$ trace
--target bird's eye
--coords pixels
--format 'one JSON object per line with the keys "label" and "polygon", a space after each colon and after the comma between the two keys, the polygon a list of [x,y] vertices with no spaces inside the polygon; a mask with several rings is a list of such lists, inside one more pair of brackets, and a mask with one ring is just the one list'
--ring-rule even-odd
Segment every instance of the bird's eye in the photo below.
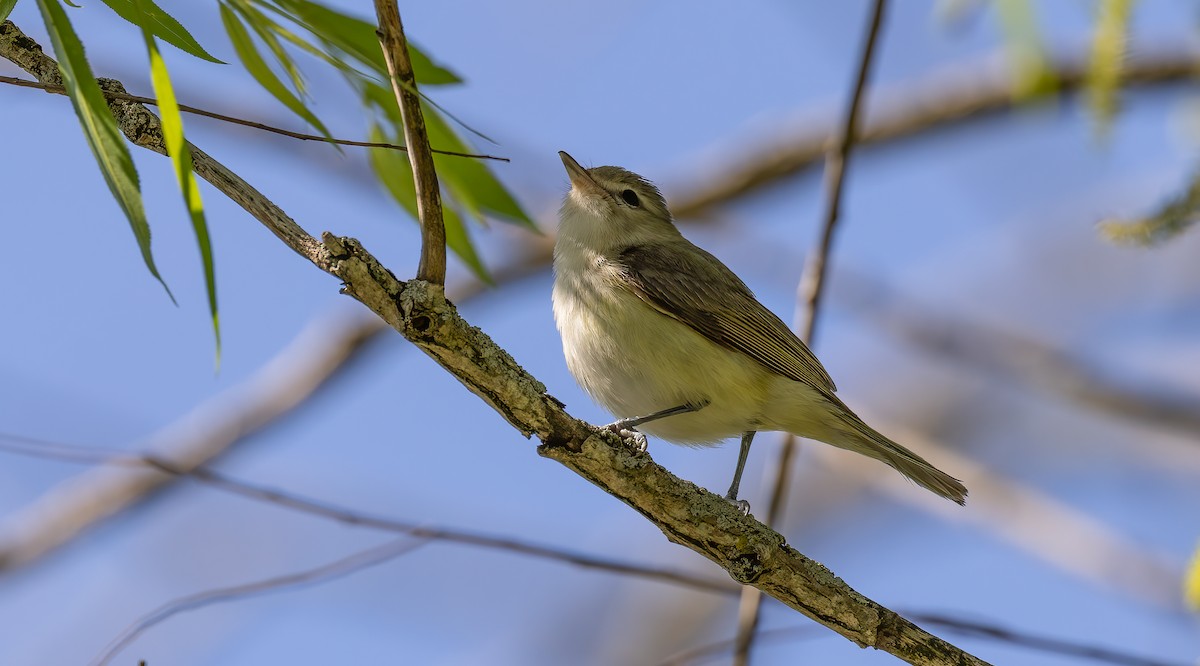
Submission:
{"label": "bird's eye", "polygon": [[640,206],[640,202],[636,193],[631,189],[625,189],[619,194],[625,203],[632,207],[636,208]]}

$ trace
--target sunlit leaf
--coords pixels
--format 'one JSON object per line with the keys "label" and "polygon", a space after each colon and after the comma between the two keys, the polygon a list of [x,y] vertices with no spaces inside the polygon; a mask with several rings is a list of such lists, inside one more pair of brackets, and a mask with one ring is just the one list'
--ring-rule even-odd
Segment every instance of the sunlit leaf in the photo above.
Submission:
{"label": "sunlit leaf", "polygon": [[1158,210],[1143,218],[1135,220],[1106,220],[1099,225],[1101,233],[1114,242],[1127,245],[1146,246],[1153,246],[1161,244],[1179,235],[1200,221],[1200,171],[1198,171],[1185,191],[1163,205]]}
{"label": "sunlit leaf", "polygon": [[198,58],[221,64],[226,64],[208,53],[188,31],[175,19],[151,0],[145,2],[146,10],[140,13],[134,0],[101,0],[125,20],[146,30],[155,36]]}
{"label": "sunlit leaf", "polygon": [[1194,611],[1200,612],[1200,546],[1198,546],[1187,569],[1184,580],[1184,599],[1188,606]]}
{"label": "sunlit leaf", "polygon": [[251,36],[236,14],[228,6],[221,4],[220,11],[223,23],[238,56],[247,70],[261,86],[294,113],[302,118],[327,138],[332,138],[324,124],[309,110],[301,100],[288,89],[268,66],[259,52]]}
{"label": "sunlit leaf", "polygon": [[1127,34],[1133,0],[1101,0],[1094,33],[1086,80],[1089,102],[1098,132],[1102,135],[1107,132],[1116,113],[1120,80],[1126,52]]}
{"label": "sunlit leaf", "polygon": [[[478,160],[435,154],[434,160],[439,176],[445,179],[455,198],[471,210],[493,215],[505,221],[513,222],[534,230],[537,226],[485,164]],[[424,115],[430,143],[444,150],[460,152],[471,152],[472,148],[459,138],[441,116],[426,107]]]}
{"label": "sunlit leaf", "polygon": [[15,6],[17,0],[0,0],[0,22],[5,21]]}
{"label": "sunlit leaf", "polygon": [[[158,103],[165,146],[173,165],[179,187],[194,230],[201,256],[212,325],[216,343],[216,357],[219,366],[221,345],[213,253],[198,183],[192,167],[192,156],[184,135],[182,118],[169,74],[152,32],[146,23],[142,23],[142,32],[148,53],[152,83]],[[136,0],[138,10],[149,10],[150,0]]]}
{"label": "sunlit leaf", "polygon": [[173,296],[155,266],[150,247],[150,232],[143,205],[137,173],[127,147],[88,63],[82,46],[58,0],[37,0],[57,56],[65,86],[89,144],[110,190],[128,219],[148,270],[162,285],[174,302]]}
{"label": "sunlit leaf", "polygon": [[238,2],[230,5],[243,19],[245,24],[249,26],[268,48],[281,68],[287,75],[297,96],[307,98],[306,84],[298,67],[280,41],[274,28],[276,24],[266,15],[244,2]]}
{"label": "sunlit leaf", "polygon": [[[433,154],[440,182],[451,196],[472,218],[481,219],[485,215],[492,215],[504,221],[513,222],[536,231],[536,225],[506,189],[483,163],[477,160],[445,155]],[[471,147],[455,134],[450,126],[436,111],[424,106],[424,118],[431,147],[458,152],[471,152]],[[364,88],[364,95],[367,101],[386,114],[395,127],[403,126],[391,89],[369,82]]]}
{"label": "sunlit leaf", "polygon": [[[347,15],[310,0],[276,0],[276,4],[291,13],[302,25],[319,39],[341,50],[367,65],[380,75],[386,75],[386,67],[376,32],[377,26],[373,23]],[[460,83],[461,79],[451,71],[435,63],[410,41],[409,49],[415,76],[419,84],[430,85]]]}
{"label": "sunlit leaf", "polygon": [[[369,150],[371,165],[377,177],[394,199],[416,220],[418,215],[413,174],[407,155],[398,151],[374,148]],[[451,206],[443,204],[443,211],[447,245],[468,267],[480,279],[490,284],[491,279],[472,243],[461,218]],[[399,138],[388,135],[379,125],[373,125],[370,140],[374,142],[395,142]]]}
{"label": "sunlit leaf", "polygon": [[1013,79],[1014,94],[1018,99],[1025,100],[1046,95],[1059,88],[1057,78],[1050,63],[1040,36],[1035,15],[1029,0],[996,0],[995,5],[1000,21]]}

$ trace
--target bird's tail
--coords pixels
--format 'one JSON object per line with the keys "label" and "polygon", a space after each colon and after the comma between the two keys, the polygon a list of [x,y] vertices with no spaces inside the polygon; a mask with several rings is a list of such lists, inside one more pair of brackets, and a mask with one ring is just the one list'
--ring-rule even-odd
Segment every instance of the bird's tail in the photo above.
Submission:
{"label": "bird's tail", "polygon": [[827,443],[859,453],[886,463],[917,484],[960,505],[964,505],[968,491],[960,481],[941,471],[915,453],[889,439],[868,425],[834,397],[835,404],[842,408],[839,416],[846,428],[838,428],[840,437],[831,437]]}

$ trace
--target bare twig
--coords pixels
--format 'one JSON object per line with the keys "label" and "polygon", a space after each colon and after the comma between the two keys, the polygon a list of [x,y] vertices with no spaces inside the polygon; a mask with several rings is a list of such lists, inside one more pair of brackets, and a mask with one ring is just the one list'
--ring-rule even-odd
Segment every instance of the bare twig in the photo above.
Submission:
{"label": "bare twig", "polygon": [[[961,122],[983,118],[1011,110],[1023,101],[1014,93],[1012,79],[1007,69],[995,65],[1003,59],[993,57],[983,62],[872,92],[872,110],[856,135],[859,144],[868,145],[893,141],[935,129],[949,128]],[[724,158],[723,164],[742,162],[739,167],[722,170],[717,176],[695,186],[691,192],[684,192],[671,198],[671,209],[678,218],[701,217],[716,207],[750,194],[815,165],[828,153],[834,131],[833,122],[807,123],[802,133],[789,138],[780,136],[780,131],[771,132],[770,144],[744,140],[737,143],[746,158]],[[1192,81],[1200,72],[1200,59],[1188,48],[1164,49],[1146,44],[1130,47],[1131,56],[1124,64],[1120,79],[1125,87]],[[1074,94],[1081,89],[1086,74],[1086,52],[1073,56],[1056,58],[1050,63],[1059,84],[1054,93],[1061,96]]]}
{"label": "bare twig", "polygon": [[1177,611],[1180,607],[1179,588],[1183,567],[1173,557],[1130,539],[1092,516],[1037,489],[988,471],[984,466],[923,433],[895,424],[882,423],[883,427],[920,455],[938,459],[961,476],[972,492],[972,511],[965,511],[930,494],[912,492],[912,484],[899,475],[880,475],[876,462],[826,446],[813,447],[811,453],[819,462],[837,470],[840,479],[858,482],[886,495],[891,501],[907,505],[952,523],[972,525],[1064,572],[1092,584],[1119,591],[1138,601]]}
{"label": "bare twig", "polygon": [[[635,454],[616,434],[573,418],[541,384],[481,330],[469,325],[445,298],[443,287],[421,280],[399,281],[355,240],[326,233],[319,243],[261,194],[199,150],[193,150],[197,172],[258,219],[292,249],[344,283],[343,292],[356,298],[445,368],[524,435],[537,435],[543,443],[538,452],[560,463],[637,510],[670,539],[714,561],[740,583],[752,585],[859,645],[872,646],[922,666],[972,666],[985,663],[859,594],[825,568],[786,545],[784,538],[719,497],[669,473],[644,454]],[[38,77],[58,77],[58,66],[8,20],[0,24],[0,54]],[[140,104],[115,99],[111,104],[121,130],[135,143],[162,153],[161,127],[157,118]]]}
{"label": "bare twig", "polygon": [[427,540],[404,538],[364,550],[315,568],[245,584],[210,590],[186,596],[170,601],[140,618],[124,630],[90,663],[94,666],[103,666],[109,663],[142,634],[154,626],[181,612],[193,610],[216,603],[257,595],[312,583],[327,582],[391,560],[408,553],[425,544]]}
{"label": "bare twig", "polygon": [[1120,244],[1146,247],[1160,245],[1180,235],[1195,225],[1200,219],[1200,170],[1196,170],[1191,176],[1185,188],[1151,212],[1139,218],[1131,219],[1110,219],[1102,221],[1099,226],[1100,231],[1111,240]]}
{"label": "bare twig", "polygon": [[[329,322],[309,327],[265,366],[242,384],[196,407],[189,414],[151,436],[143,449],[170,459],[176,468],[186,471],[214,460],[235,443],[244,440],[312,396],[314,391],[347,366],[347,362],[382,326],[377,319],[364,319],[358,324],[337,323],[338,332],[331,332]],[[34,502],[5,517],[0,526],[0,571],[5,571],[38,558],[74,538],[85,529],[141,500],[171,481],[173,476],[154,469],[100,467],[66,480]],[[301,358],[311,362],[294,362]]]}
{"label": "bare twig", "polygon": [[1116,379],[1116,374],[1091,367],[1077,356],[1021,334],[983,325],[940,312],[916,299],[905,296],[876,281],[859,276],[847,276],[850,300],[871,304],[859,310],[908,343],[957,362],[1040,388],[1108,416],[1116,416],[1157,429],[1168,429],[1195,440],[1200,440],[1200,397],[1184,391],[1123,383]]}
{"label": "bare twig", "polygon": [[424,539],[454,543],[510,552],[623,575],[627,575],[719,594],[737,594],[738,588],[727,582],[674,570],[603,558],[556,547],[449,527],[417,524],[371,515],[276,489],[270,489],[223,475],[204,467],[184,468],[162,456],[114,451],[52,442],[0,432],[0,450],[23,455],[75,462],[154,469],[176,477],[187,477],[213,489],[349,525],[359,526]]}
{"label": "bare twig", "polygon": [[[905,612],[905,616],[928,625],[941,627],[950,633],[986,639],[1001,643],[1027,648],[1040,653],[1064,655],[1119,666],[1189,666],[1183,662],[1170,662],[1106,648],[1044,636],[985,623],[959,619],[943,613]],[[660,662],[660,666],[685,666],[711,660],[734,648],[737,639],[729,639],[680,652]],[[759,641],[776,643],[791,642],[819,637],[824,634],[818,624],[762,630],[759,635]]]}
{"label": "bare twig", "polygon": [[444,285],[446,269],[446,238],[439,185],[429,145],[414,74],[396,0],[374,0],[379,27],[378,35],[404,126],[404,135],[415,184],[418,219],[421,228],[422,244],[417,278],[435,285]]}
{"label": "bare twig", "polygon": [[[301,133],[214,112],[179,103],[179,110],[189,113],[277,134],[301,140],[318,141],[331,144],[407,151],[406,146],[381,142],[369,142],[332,138],[317,135]],[[67,95],[64,86],[31,81],[7,76],[0,76],[0,83],[41,90],[52,94]],[[157,100],[153,98],[106,90],[101,91],[109,99],[118,99],[152,105],[157,105]],[[477,154],[431,149],[435,153],[452,156],[510,162],[508,158],[484,154]]]}
{"label": "bare twig", "polygon": [[[875,0],[863,44],[853,90],[837,140],[837,148],[828,153],[826,165],[826,207],[819,244],[806,262],[799,288],[802,299],[799,329],[801,338],[811,347],[827,273],[827,263],[839,217],[845,175],[848,169],[851,152],[855,142],[859,116],[886,4],[885,0]],[[743,592],[739,606],[737,640],[733,663],[744,666],[749,663],[751,650],[761,614],[762,592],[748,586]],[[782,513],[796,440],[789,434],[780,450],[767,518],[767,525],[777,525]]]}

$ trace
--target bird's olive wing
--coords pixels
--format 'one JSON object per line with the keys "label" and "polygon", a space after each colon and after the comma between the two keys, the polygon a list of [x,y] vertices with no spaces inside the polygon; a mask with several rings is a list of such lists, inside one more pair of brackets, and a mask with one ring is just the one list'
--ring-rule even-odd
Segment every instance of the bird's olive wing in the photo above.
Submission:
{"label": "bird's olive wing", "polygon": [[636,245],[624,249],[615,257],[619,278],[626,287],[658,311],[683,323],[724,347],[745,354],[776,373],[830,392],[836,391],[836,386],[817,358],[783,321],[756,300],[749,288],[729,269],[712,255],[692,245],[687,252],[650,245]]}

